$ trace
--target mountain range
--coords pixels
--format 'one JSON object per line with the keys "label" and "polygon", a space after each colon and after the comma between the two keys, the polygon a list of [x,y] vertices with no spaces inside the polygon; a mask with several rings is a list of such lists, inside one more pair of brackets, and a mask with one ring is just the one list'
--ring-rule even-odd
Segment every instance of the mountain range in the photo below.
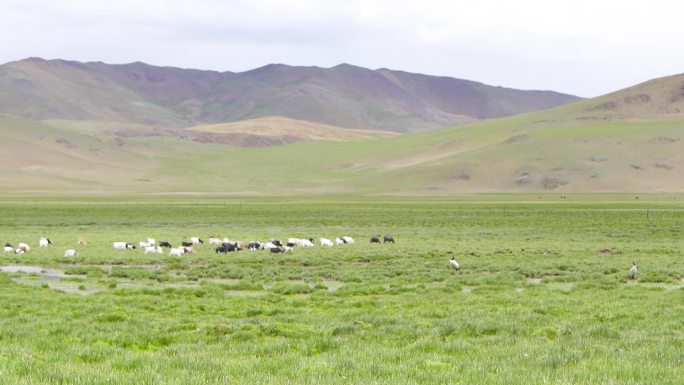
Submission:
{"label": "mountain range", "polygon": [[549,91],[526,91],[490,86],[477,82],[446,77],[429,76],[385,69],[372,70],[345,64],[331,68],[301,67],[273,64],[245,72],[221,72],[151,66],[140,62],[120,65],[31,58],[0,65],[0,112],[31,120],[59,119],[64,120],[88,120],[142,124],[155,127],[176,128],[276,116],[346,128],[371,129],[399,132],[423,131],[476,120],[500,117],[553,107],[579,100],[576,96]]}

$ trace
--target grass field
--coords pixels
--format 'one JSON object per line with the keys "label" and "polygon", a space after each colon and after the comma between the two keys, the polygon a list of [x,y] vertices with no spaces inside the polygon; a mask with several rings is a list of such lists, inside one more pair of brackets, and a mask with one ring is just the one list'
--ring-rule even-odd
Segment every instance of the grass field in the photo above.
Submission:
{"label": "grass field", "polygon": [[[681,384],[684,365],[684,207],[681,196],[586,195],[580,199],[530,195],[491,195],[459,199],[392,199],[387,201],[360,199],[242,199],[222,197],[86,198],[5,196],[0,202],[0,243],[28,242],[33,248],[27,255],[0,254],[0,266],[40,266],[34,273],[0,273],[0,384],[589,384]],[[296,237],[354,236],[358,243],[331,248],[296,249],[288,256],[246,251],[217,256],[209,245],[201,245],[197,253],[180,258],[112,250],[112,241],[138,242],[148,237],[177,243],[192,236],[207,238],[211,235],[243,240]],[[369,245],[370,234],[393,234],[397,244]],[[45,234],[55,243],[50,249],[38,249],[37,240]],[[458,275],[450,270],[447,260],[454,255],[463,268]],[[633,260],[640,267],[637,280],[626,277]],[[74,258],[61,257],[65,249],[76,247],[80,254]],[[90,240],[87,246],[74,245],[80,235]]]}

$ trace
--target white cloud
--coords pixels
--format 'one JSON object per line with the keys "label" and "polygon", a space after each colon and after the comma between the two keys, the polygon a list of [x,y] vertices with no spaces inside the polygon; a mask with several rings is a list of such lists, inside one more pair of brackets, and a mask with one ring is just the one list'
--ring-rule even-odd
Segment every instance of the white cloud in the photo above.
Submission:
{"label": "white cloud", "polygon": [[684,53],[680,53],[684,26],[680,19],[684,6],[673,0],[634,1],[544,0],[490,0],[468,1],[427,0],[401,2],[385,0],[280,0],[113,1],[61,0],[3,0],[0,5],[0,61],[4,62],[30,56],[119,63],[141,60],[154,64],[225,70],[245,70],[273,62],[303,65],[330,66],[345,62],[376,68],[383,67],[471,79],[491,84],[530,89],[552,89],[587,96],[608,92],[654,77],[681,72],[684,67]]}

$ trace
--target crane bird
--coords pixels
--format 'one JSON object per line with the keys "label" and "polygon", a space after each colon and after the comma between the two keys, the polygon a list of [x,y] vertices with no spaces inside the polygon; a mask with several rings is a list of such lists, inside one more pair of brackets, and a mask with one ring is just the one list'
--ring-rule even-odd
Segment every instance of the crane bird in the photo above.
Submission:
{"label": "crane bird", "polygon": [[629,277],[630,279],[634,279],[636,277],[637,273],[637,266],[633,261],[633,264],[629,271]]}
{"label": "crane bird", "polygon": [[459,264],[455,259],[453,256],[450,261],[449,259],[449,262],[451,266],[454,270],[455,271],[460,271],[460,269],[461,269]]}

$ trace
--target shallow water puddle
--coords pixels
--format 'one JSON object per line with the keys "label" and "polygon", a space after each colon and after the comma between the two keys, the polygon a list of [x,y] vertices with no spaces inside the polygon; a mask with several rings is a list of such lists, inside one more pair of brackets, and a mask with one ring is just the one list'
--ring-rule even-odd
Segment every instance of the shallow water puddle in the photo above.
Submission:
{"label": "shallow water puddle", "polygon": [[647,288],[661,288],[667,290],[674,290],[683,289],[684,287],[684,280],[682,280],[680,285],[669,283],[647,282],[642,283],[638,282],[633,283],[632,285],[638,285]]}
{"label": "shallow water puddle", "polygon": [[46,285],[51,289],[68,293],[74,293],[82,295],[88,295],[103,291],[105,289],[96,288],[92,287],[81,289],[79,283],[73,282],[68,283],[57,280],[35,279],[25,278],[24,277],[11,279],[15,282],[22,284],[39,287]]}
{"label": "shallow water puddle", "polygon": [[0,272],[9,273],[21,273],[35,275],[43,278],[50,279],[59,279],[71,277],[86,278],[86,275],[75,275],[65,274],[64,271],[55,269],[49,269],[38,266],[24,265],[8,265],[6,266],[0,266]]}

